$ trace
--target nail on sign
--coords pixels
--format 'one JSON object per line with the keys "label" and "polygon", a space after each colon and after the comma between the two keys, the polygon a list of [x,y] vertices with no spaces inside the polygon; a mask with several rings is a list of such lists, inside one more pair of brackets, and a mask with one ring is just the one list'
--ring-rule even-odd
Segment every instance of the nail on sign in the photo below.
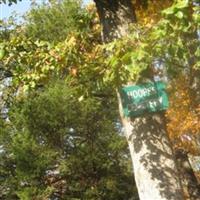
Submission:
{"label": "nail on sign", "polygon": [[161,82],[154,82],[152,83],[148,83],[141,85],[127,86],[122,88],[120,92],[121,97],[124,115],[128,117],[135,117],[146,113],[147,112],[156,112],[160,111],[165,110],[168,108],[169,104],[167,94],[165,90],[165,84]]}

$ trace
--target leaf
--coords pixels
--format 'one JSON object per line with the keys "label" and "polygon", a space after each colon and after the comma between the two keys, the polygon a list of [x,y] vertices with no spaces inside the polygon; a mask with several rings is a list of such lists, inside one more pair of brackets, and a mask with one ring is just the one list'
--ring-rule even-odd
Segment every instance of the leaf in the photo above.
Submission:
{"label": "leaf", "polygon": [[175,16],[180,19],[181,19],[185,16],[184,15],[182,11],[178,11]]}
{"label": "leaf", "polygon": [[195,56],[199,57],[200,59],[200,48],[199,46],[195,52]]}
{"label": "leaf", "polygon": [[[169,15],[172,15],[180,11],[181,10],[185,9],[183,8],[188,8],[189,4],[188,0],[179,0],[179,2],[168,8],[163,11],[162,10],[162,14],[167,15],[165,16]],[[183,18],[180,16],[184,13],[180,14],[180,12],[177,17],[179,18],[179,17]]]}
{"label": "leaf", "polygon": [[2,60],[4,58],[5,54],[5,50],[4,49],[0,49],[0,60]]}
{"label": "leaf", "polygon": [[129,53],[124,54],[121,58],[122,63],[125,64],[126,64],[130,63],[131,55],[132,57],[132,52],[127,52]]}
{"label": "leaf", "polygon": [[176,3],[176,7],[180,9],[187,8],[189,7],[189,0],[179,0],[177,4]]}
{"label": "leaf", "polygon": [[78,100],[79,102],[83,101],[84,97],[83,95],[79,97]]}
{"label": "leaf", "polygon": [[169,7],[171,8],[168,8],[163,11],[162,10],[162,14],[166,15],[170,15],[174,14],[174,9],[175,11],[174,7]]}
{"label": "leaf", "polygon": [[115,67],[119,62],[119,58],[118,58],[114,56],[109,60],[109,64],[113,67]]}

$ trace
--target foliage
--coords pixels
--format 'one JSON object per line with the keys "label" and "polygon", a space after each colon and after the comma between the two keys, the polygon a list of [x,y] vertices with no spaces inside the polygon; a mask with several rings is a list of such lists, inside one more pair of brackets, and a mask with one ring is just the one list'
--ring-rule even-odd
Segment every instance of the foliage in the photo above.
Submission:
{"label": "foliage", "polygon": [[[154,1],[156,0],[146,0],[142,2],[143,1],[136,0],[136,1],[134,4],[136,8],[135,11],[136,11],[137,19],[137,24],[139,24],[146,27],[150,28],[154,25],[161,19],[162,15],[162,10],[171,6],[173,2],[172,0]],[[147,4],[147,6],[143,6],[146,4]]]}
{"label": "foliage", "polygon": [[[184,71],[192,82],[194,75],[199,69],[199,42],[197,32],[199,25],[199,6],[188,1],[180,1],[176,2],[164,11],[162,19],[159,21],[159,17],[152,17],[153,22],[147,19],[148,23],[142,22],[138,25],[132,27],[133,34],[125,38],[121,39],[102,47],[98,45],[98,41],[92,38],[90,34],[86,36],[82,33],[74,35],[69,35],[65,41],[54,45],[50,42],[45,42],[38,40],[30,39],[26,34],[19,37],[12,36],[9,42],[2,48],[1,52],[7,52],[2,58],[3,65],[5,69],[12,72],[13,76],[13,84],[17,87],[22,89],[22,91],[26,91],[31,88],[36,88],[48,82],[50,76],[58,76],[74,75],[76,83],[86,83],[88,90],[82,95],[87,95],[97,88],[101,90],[106,84],[113,88],[119,87],[123,84],[130,82],[146,81],[146,79],[151,79],[155,74],[161,72],[155,72],[155,62],[159,62],[161,66],[167,69],[167,75],[170,80],[174,79],[179,73]],[[54,3],[52,6],[52,12],[57,12],[58,4]],[[146,16],[154,8],[152,3],[148,7]],[[163,7],[170,5],[171,1],[167,1]],[[96,75],[96,81],[89,82],[85,79],[93,80]],[[95,37],[96,32],[90,32]],[[110,54],[105,56],[105,50]],[[43,12],[48,16],[48,11]],[[142,13],[139,10],[138,17]],[[63,16],[58,19],[64,20]],[[47,30],[52,30],[49,26]],[[35,22],[42,21],[37,19]],[[36,27],[41,24],[35,24]],[[42,14],[37,16],[43,17]]]}
{"label": "foliage", "polygon": [[[1,70],[6,74],[11,74],[12,78],[12,85],[19,94],[19,95],[31,89],[40,87],[47,83],[50,77],[56,76],[63,77],[69,75],[74,76],[76,72],[77,79],[81,79],[80,82],[86,82],[85,76],[90,76],[86,78],[93,79],[94,76],[101,76],[102,72],[101,66],[103,66],[103,58],[100,58],[99,53],[100,49],[97,45],[99,37],[99,27],[91,20],[97,20],[90,17],[93,16],[94,11],[93,6],[87,9],[80,8],[81,4],[73,1],[65,1],[60,4],[55,2],[51,4],[43,5],[35,8],[30,11],[27,24],[16,27],[14,31],[9,33],[9,37],[7,38],[1,37],[1,46],[0,50],[1,58]],[[35,30],[40,30],[36,27],[41,26],[40,22],[46,20],[49,12],[54,16],[58,16],[56,14],[63,5],[63,9],[68,9],[70,17],[67,18],[62,12],[56,19],[59,24],[62,24],[63,20],[65,21],[65,25],[57,28],[60,28],[60,35],[51,30],[54,24],[52,21],[52,26],[46,27],[42,34],[34,32],[33,34],[46,35],[44,38],[39,37],[30,37],[32,33],[28,28],[30,23],[35,22],[30,26]],[[83,23],[94,24],[91,29],[89,24],[85,30],[83,27],[78,25],[81,20]],[[38,13],[37,20],[32,16],[32,12],[38,12],[44,8],[43,12]],[[51,40],[49,42],[47,36],[51,36]],[[67,35],[62,32],[64,31],[68,32]],[[79,15],[76,17],[72,16],[75,14]],[[63,38],[61,42],[57,42],[62,38]],[[96,88],[100,86],[95,85]],[[73,32],[77,29],[76,33]],[[2,31],[3,34],[6,31]],[[97,84],[98,83],[94,82],[92,83]]]}
{"label": "foliage", "polygon": [[[23,93],[35,88],[41,87],[47,83],[51,77],[58,77],[73,76],[76,83],[78,82],[88,84],[88,87],[96,89],[100,89],[101,78],[97,82],[87,80],[92,80],[96,77],[102,77],[101,68],[103,64],[102,60],[104,59],[99,56],[99,48],[93,38],[89,36],[84,35],[80,34],[75,35],[71,35],[64,41],[55,45],[49,42],[41,41],[37,40],[33,40],[21,34],[20,36],[12,35],[10,37],[11,39],[7,42],[2,43],[2,49],[4,53],[2,61],[2,71],[11,73],[12,79],[12,86],[17,92],[18,96],[23,95]],[[88,90],[84,93],[91,93],[92,89]],[[96,59],[94,62],[94,58]]]}
{"label": "foliage", "polygon": [[137,37],[137,34],[136,34],[130,38],[125,38],[120,41],[115,41],[107,45],[106,45],[105,49],[109,52],[111,52],[109,57],[106,61],[107,67],[105,70],[104,75],[104,79],[103,79],[106,84],[113,85],[118,88],[119,87],[123,84],[125,84],[128,82],[134,82],[136,83],[140,77],[142,71],[146,70],[151,59],[144,50],[147,47],[141,42],[143,41],[142,34],[140,38]]}
{"label": "foliage", "polygon": [[193,97],[186,77],[182,75],[183,76],[179,76],[179,79],[174,81],[173,82],[170,90],[171,94],[170,103],[171,107],[170,108],[167,112],[167,117],[169,121],[167,125],[169,135],[174,144],[174,147],[183,149],[188,152],[192,154],[197,155],[200,153],[199,145],[199,141],[198,139],[200,131],[200,105],[194,107],[195,100]]}
{"label": "foliage", "polygon": [[34,5],[25,17],[27,23],[25,27],[25,31],[28,36],[37,40],[42,40],[50,42],[57,42],[65,40],[69,33],[73,33],[74,34],[86,32],[89,33],[92,20],[94,14],[91,12],[87,12],[86,8],[82,6],[80,1],[65,0],[63,1],[50,1],[49,3],[37,4]]}
{"label": "foliage", "polygon": [[[168,69],[168,77],[172,80],[176,78],[172,83],[171,108],[168,113],[169,120],[168,127],[170,136],[175,144],[175,147],[180,147],[191,153],[199,154],[198,144],[199,126],[199,99],[198,95],[199,85],[198,86],[199,79],[198,75],[199,71],[199,41],[197,32],[199,28],[199,20],[197,16],[199,12],[199,6],[190,2],[184,1],[178,1],[178,3],[167,9],[163,12],[165,19],[161,21],[159,26],[153,33],[153,35],[157,40],[155,47],[155,53]],[[164,44],[165,48],[162,48]]]}
{"label": "foliage", "polygon": [[[128,167],[130,163],[127,156],[127,148],[124,138],[117,134],[118,131],[115,120],[116,115],[113,102],[99,101],[98,98],[91,97],[80,99],[80,88],[71,88],[69,82],[65,81],[55,83],[39,92],[33,92],[28,99],[21,99],[12,109],[9,116],[10,120],[7,124],[9,131],[2,129],[5,133],[1,133],[1,144],[3,149],[8,152],[11,157],[13,164],[9,169],[5,167],[4,161],[1,166],[1,176],[5,189],[1,193],[4,199],[10,199],[9,195],[16,195],[21,199],[45,199],[58,197],[60,199],[127,199],[134,195],[131,171]],[[12,188],[13,182],[15,186],[15,191],[8,192],[6,188]],[[7,174],[6,182],[3,176],[3,172]],[[8,142],[9,146],[5,146]]]}
{"label": "foliage", "polygon": [[[2,150],[0,157],[2,164],[0,168],[2,186],[0,188],[4,199],[17,199],[16,195],[21,199],[29,199],[33,197],[39,199],[51,198],[70,199],[127,199],[133,195],[130,169],[126,169],[129,161],[124,141],[119,134],[115,134],[119,131],[116,109],[116,103],[113,99],[113,89],[129,82],[135,83],[148,81],[163,76],[168,78],[168,83],[171,88],[170,93],[171,107],[167,115],[169,120],[168,125],[169,134],[176,147],[184,148],[192,152],[197,152],[197,146],[194,142],[196,137],[199,133],[199,103],[195,96],[200,89],[195,81],[200,79],[197,75],[199,71],[199,37],[197,33],[200,24],[199,13],[199,6],[189,1],[178,0],[172,4],[168,1],[156,4],[149,0],[148,8],[137,7],[138,24],[131,26],[132,34],[126,37],[105,45],[99,43],[99,27],[94,16],[94,11],[92,7],[87,10],[80,8],[79,2],[65,1],[59,5],[55,2],[34,7],[27,17],[27,25],[16,27],[14,31],[1,37],[0,58],[1,70],[8,72],[13,76],[8,88],[12,88],[9,92],[13,97],[13,105],[10,109],[9,121],[3,119],[0,140]],[[54,79],[64,79],[61,83],[52,83]],[[190,138],[195,138],[191,141],[183,140],[185,134]],[[66,12],[62,15],[61,8],[69,12],[69,17]],[[161,13],[158,9],[162,10],[165,6],[169,7]],[[57,32],[53,31],[58,22]],[[41,25],[41,21],[45,21],[45,26]],[[67,15],[69,20],[65,20]]]}
{"label": "foliage", "polygon": [[[151,78],[153,75],[153,63],[157,60],[164,63],[171,75],[185,68],[190,59],[191,51],[190,53],[191,40],[186,40],[189,42],[182,43],[188,35],[192,34],[193,30],[197,30],[198,22],[195,18],[191,18],[191,14],[188,10],[188,4],[178,4],[174,5],[163,12],[165,17],[157,25],[153,27],[137,25],[132,28],[134,33],[130,37],[108,44],[99,51],[99,49],[95,42],[92,43],[93,47],[98,50],[93,50],[87,44],[92,41],[89,34],[87,37],[81,34],[70,36],[65,41],[55,46],[46,42],[35,41],[26,36],[23,38],[18,39],[14,37],[8,44],[7,49],[8,54],[5,60],[4,65],[16,70],[15,68],[11,67],[10,63],[18,64],[19,72],[14,72],[17,74],[22,73],[22,77],[18,75],[19,82],[28,82],[23,84],[25,85],[30,84],[26,87],[35,87],[37,80],[45,79],[49,73],[57,71],[66,67],[68,72],[72,68],[81,68],[80,74],[84,68],[83,65],[87,66],[88,61],[91,64],[93,60],[97,61],[95,70],[102,75],[104,84],[111,85],[113,87],[117,87],[129,81],[136,82],[142,77]],[[192,45],[194,50],[196,47],[195,59],[198,60],[198,40],[194,39]],[[105,50],[110,52],[108,58],[103,53]],[[169,16],[174,13],[176,17],[175,19]],[[179,17],[180,13],[184,14],[183,18]],[[24,64],[29,66],[28,70],[24,67]],[[195,66],[196,68],[199,62],[195,62]],[[162,48],[163,44],[167,48]],[[20,48],[15,49],[16,45]],[[23,57],[23,59],[18,59],[19,57]],[[24,70],[20,71],[20,70],[25,68],[26,72]],[[147,72],[143,74],[144,70]]]}
{"label": "foliage", "polygon": [[0,0],[0,5],[1,3],[8,4],[9,6],[12,5],[13,3],[17,3],[17,1],[22,1],[20,0]]}
{"label": "foliage", "polygon": [[[115,109],[116,103],[113,99],[113,92],[102,81],[105,57],[101,57],[103,50],[98,46],[99,30],[94,21],[94,26],[90,28],[90,23],[85,29],[82,24],[93,22],[86,10],[78,8],[80,4],[65,0],[66,5],[62,5],[65,10],[71,8],[69,21],[65,20],[65,27],[61,25],[66,16],[58,15],[57,19],[61,33],[59,37],[58,33],[50,36],[52,25],[45,28],[46,37],[35,37],[38,33],[35,28],[30,30],[29,25],[34,21],[34,27],[40,26],[40,19],[46,20],[49,13],[58,13],[60,9],[58,4],[54,3],[46,5],[36,7],[29,14],[27,25],[18,26],[5,37],[1,37],[1,55],[2,84],[4,84],[3,99],[7,99],[6,89],[13,99],[6,105],[10,112],[6,116],[7,120],[2,121],[1,128],[0,145],[2,149],[0,156],[1,198],[6,199],[68,199],[128,199],[134,196],[137,200],[137,195],[134,191],[134,185],[127,148],[124,139],[119,133],[120,128]],[[7,85],[5,84],[7,79],[6,72],[12,77]],[[61,83],[55,83],[53,79],[62,79]],[[69,26],[65,34],[63,29]],[[70,18],[73,13],[78,16]],[[67,3],[73,6],[68,8]],[[35,13],[38,13],[38,22]],[[93,12],[93,7],[88,10]],[[41,10],[46,11],[41,14]]]}

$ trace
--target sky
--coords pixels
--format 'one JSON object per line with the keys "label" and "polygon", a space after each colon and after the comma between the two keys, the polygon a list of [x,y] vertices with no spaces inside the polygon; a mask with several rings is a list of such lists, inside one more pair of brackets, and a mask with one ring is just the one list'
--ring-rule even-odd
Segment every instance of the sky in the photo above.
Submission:
{"label": "sky", "polygon": [[[0,20],[4,19],[4,18],[8,19],[7,18],[12,15],[13,12],[15,12],[20,15],[22,15],[28,10],[29,10],[31,2],[30,0],[21,0],[23,1],[16,3],[18,4],[12,4],[14,5],[10,6],[4,4],[0,4]],[[93,0],[84,0],[82,1],[86,4],[92,1]],[[41,0],[35,0],[38,2],[43,1]]]}

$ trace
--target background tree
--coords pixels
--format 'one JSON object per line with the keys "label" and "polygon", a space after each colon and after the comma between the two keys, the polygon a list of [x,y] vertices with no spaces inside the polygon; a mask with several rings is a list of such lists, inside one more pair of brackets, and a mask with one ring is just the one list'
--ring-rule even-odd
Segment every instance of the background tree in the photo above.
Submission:
{"label": "background tree", "polygon": [[55,1],[51,1],[48,3],[44,3],[40,5],[35,4],[25,18],[27,23],[25,27],[25,31],[28,36],[33,38],[36,40],[38,39],[51,42],[57,42],[65,40],[69,33],[89,33],[91,24],[91,18],[93,17],[93,13],[88,13],[86,9],[82,7],[81,1],[64,0],[66,1],[59,2]]}
{"label": "background tree", "polygon": [[[0,154],[3,161],[1,167],[1,180],[2,184],[1,193],[1,198],[6,199],[53,199],[57,198],[62,199],[124,199],[128,199],[137,195],[133,193],[133,180],[127,155],[127,149],[125,140],[119,134],[115,134],[120,130],[116,127],[116,114],[113,108],[113,102],[99,102],[99,100],[91,97],[83,100],[79,100],[79,88],[71,88],[70,83],[61,81],[45,88],[42,92],[32,93],[28,99],[24,99],[17,103],[10,111],[9,117],[11,121],[6,123],[10,130],[3,129],[4,133],[1,133],[1,144],[4,151]],[[7,157],[9,152],[10,161],[3,159],[4,153]],[[6,163],[12,166],[6,168]]]}

